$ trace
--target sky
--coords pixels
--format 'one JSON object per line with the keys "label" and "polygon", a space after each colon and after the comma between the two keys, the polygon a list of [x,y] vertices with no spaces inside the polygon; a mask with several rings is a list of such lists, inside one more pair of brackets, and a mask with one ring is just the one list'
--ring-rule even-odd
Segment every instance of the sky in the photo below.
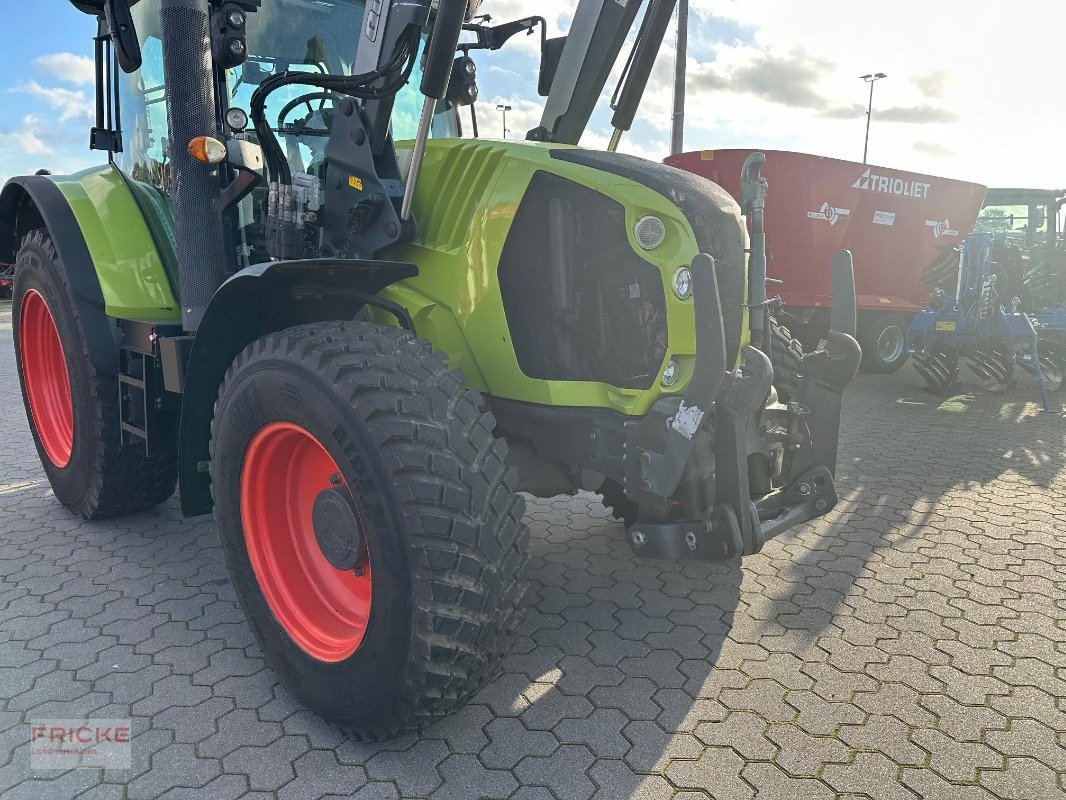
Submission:
{"label": "sky", "polygon": [[[1066,84],[1060,44],[1066,27],[1066,4],[1044,0],[1014,4],[988,0],[897,0],[891,3],[779,0],[690,0],[690,11],[685,150],[743,147],[792,150],[861,161],[869,87],[858,76],[873,72],[888,73],[876,86],[868,158],[874,164],[1000,186],[1066,187]],[[92,119],[92,69],[90,59],[95,22],[63,0],[6,1],[0,68],[7,88],[0,88],[0,180],[45,168],[63,174],[101,161],[86,148]],[[500,103],[510,104],[509,137],[520,138],[539,122],[542,99],[536,94],[537,37],[517,37],[498,53],[477,54],[481,99],[476,107],[483,136],[501,136]],[[670,29],[632,131],[625,135],[621,150],[658,160],[668,154],[675,30]],[[531,14],[544,15],[552,36],[565,32],[577,0],[484,0],[481,10],[500,22]],[[610,135],[610,112],[604,97],[581,144],[603,149]]]}

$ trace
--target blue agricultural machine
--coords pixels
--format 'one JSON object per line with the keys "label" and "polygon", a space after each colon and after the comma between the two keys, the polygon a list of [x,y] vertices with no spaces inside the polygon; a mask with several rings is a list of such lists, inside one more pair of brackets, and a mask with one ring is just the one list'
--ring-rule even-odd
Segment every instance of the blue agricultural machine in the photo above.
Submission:
{"label": "blue agricultural machine", "polygon": [[1035,376],[1045,410],[1050,409],[1048,394],[1060,389],[1066,369],[1066,252],[1058,223],[1058,212],[1066,202],[1066,192],[1049,192],[1037,190],[991,189],[976,232],[966,237],[959,251],[954,277],[942,271],[933,284],[929,306],[914,319],[907,333],[907,346],[915,367],[933,393],[944,396],[960,388],[960,365],[965,365],[980,381],[980,389],[1001,392],[1014,385],[1016,366]]}

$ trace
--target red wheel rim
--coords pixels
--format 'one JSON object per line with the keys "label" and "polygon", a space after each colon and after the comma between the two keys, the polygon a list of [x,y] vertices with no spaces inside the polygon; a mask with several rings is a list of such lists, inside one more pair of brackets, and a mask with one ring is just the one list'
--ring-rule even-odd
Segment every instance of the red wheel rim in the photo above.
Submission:
{"label": "red wheel rim", "polygon": [[46,455],[55,466],[62,468],[69,464],[72,452],[74,436],[74,419],[69,374],[59,333],[52,314],[44,298],[38,291],[30,289],[21,300],[19,338],[24,383],[33,424]]}
{"label": "red wheel rim", "polygon": [[292,640],[307,654],[321,661],[338,662],[350,656],[361,645],[369,619],[372,583],[370,564],[364,548],[354,571],[337,570],[320,551],[312,523],[312,509],[318,493],[331,486],[331,479],[342,471],[321,443],[305,429],[288,421],[267,424],[252,439],[244,455],[240,486],[240,501],[244,538],[251,565],[270,610]]}

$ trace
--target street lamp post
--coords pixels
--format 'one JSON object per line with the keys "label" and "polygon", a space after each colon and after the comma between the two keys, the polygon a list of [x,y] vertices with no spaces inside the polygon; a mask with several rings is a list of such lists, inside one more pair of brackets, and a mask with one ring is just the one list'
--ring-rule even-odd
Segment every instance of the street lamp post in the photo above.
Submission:
{"label": "street lamp post", "polygon": [[878,72],[877,73],[860,76],[863,80],[870,84],[869,101],[867,115],[866,135],[865,136],[864,147],[863,164],[867,163],[868,144],[870,127],[872,116],[872,104],[874,84],[876,81],[887,77],[886,73]]}
{"label": "street lamp post", "polygon": [[671,146],[671,154],[679,154],[683,149],[683,133],[685,110],[685,106],[688,12],[688,0],[679,0],[677,9],[678,17],[676,42],[673,108]]}
{"label": "street lamp post", "polygon": [[508,111],[512,110],[512,106],[508,105],[498,104],[495,109],[502,111],[502,120],[503,138],[506,139],[507,135],[506,115]]}

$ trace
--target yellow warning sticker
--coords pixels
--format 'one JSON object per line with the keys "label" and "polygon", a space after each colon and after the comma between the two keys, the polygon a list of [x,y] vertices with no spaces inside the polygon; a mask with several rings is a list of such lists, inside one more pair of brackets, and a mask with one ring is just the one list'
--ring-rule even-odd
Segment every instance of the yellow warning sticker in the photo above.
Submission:
{"label": "yellow warning sticker", "polygon": [[957,325],[955,321],[937,321],[934,328],[938,331],[944,331],[946,332],[955,331]]}
{"label": "yellow warning sticker", "polygon": [[710,161],[714,160],[714,150],[702,150],[700,154],[700,161]]}
{"label": "yellow warning sticker", "polygon": [[359,178],[355,176],[349,176],[348,180],[348,184],[351,188],[362,191],[363,187],[363,181]]}

